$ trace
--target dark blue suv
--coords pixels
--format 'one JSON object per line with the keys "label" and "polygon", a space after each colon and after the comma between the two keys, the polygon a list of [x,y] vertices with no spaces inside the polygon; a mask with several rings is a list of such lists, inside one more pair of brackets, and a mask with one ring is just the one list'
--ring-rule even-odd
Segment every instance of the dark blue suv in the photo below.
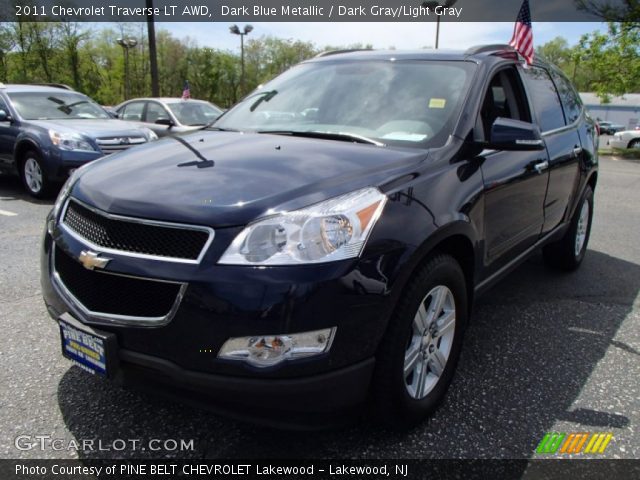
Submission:
{"label": "dark blue suv", "polygon": [[64,181],[72,170],[90,161],[108,154],[126,149],[133,145],[145,143],[158,137],[151,130],[134,124],[111,118],[106,111],[87,96],[65,88],[31,85],[0,85],[0,172],[19,173],[28,192],[38,198],[47,197],[57,183]]}
{"label": "dark blue suv", "polygon": [[165,393],[259,421],[324,427],[336,418],[349,419],[369,410],[391,427],[408,428],[435,411],[453,377],[474,300],[539,248],[550,266],[569,271],[578,268],[587,253],[598,173],[596,128],[570,82],[558,69],[538,60],[526,69],[510,46],[484,46],[464,52],[416,51],[372,51],[326,54],[300,64],[256,90],[209,127],[192,133],[163,139],[78,169],[62,190],[47,221],[42,248],[42,291],[50,315],[59,322],[63,354],[86,370],[125,384]]}

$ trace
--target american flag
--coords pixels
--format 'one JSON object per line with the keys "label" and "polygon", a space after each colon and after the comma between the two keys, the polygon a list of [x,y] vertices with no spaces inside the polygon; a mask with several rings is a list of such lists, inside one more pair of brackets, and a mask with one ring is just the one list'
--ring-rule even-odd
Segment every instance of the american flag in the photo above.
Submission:
{"label": "american flag", "polygon": [[517,17],[512,38],[509,44],[517,50],[524,58],[527,64],[531,65],[534,57],[533,38],[530,9],[528,0],[524,0]]}
{"label": "american flag", "polygon": [[185,81],[182,94],[182,100],[185,100],[190,98],[190,88],[188,80],[185,80]]}

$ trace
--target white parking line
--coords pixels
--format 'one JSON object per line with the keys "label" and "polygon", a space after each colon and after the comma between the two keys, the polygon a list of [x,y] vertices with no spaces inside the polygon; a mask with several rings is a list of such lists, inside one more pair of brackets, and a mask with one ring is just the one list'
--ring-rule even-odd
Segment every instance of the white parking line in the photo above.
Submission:
{"label": "white parking line", "polygon": [[0,210],[0,215],[7,216],[17,216],[18,214],[16,213],[4,210]]}

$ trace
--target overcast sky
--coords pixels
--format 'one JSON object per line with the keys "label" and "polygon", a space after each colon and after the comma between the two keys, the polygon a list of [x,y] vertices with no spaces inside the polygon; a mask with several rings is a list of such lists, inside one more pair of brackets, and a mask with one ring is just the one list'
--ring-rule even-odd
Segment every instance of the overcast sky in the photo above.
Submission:
{"label": "overcast sky", "polygon": [[[254,29],[248,38],[270,35],[286,39],[295,39],[314,42],[319,48],[327,45],[342,46],[357,43],[370,44],[379,49],[393,47],[400,49],[413,49],[435,45],[435,22],[419,23],[308,23],[297,22],[274,23],[253,23]],[[460,49],[480,44],[495,43],[509,43],[513,29],[513,22],[479,23],[468,23],[442,22],[440,32],[440,48]],[[179,38],[189,37],[196,41],[198,45],[233,51],[239,50],[239,38],[229,33],[229,23],[176,23],[158,23],[158,28],[167,29]],[[596,30],[606,31],[606,25],[601,23],[574,22],[570,23],[549,23],[533,22],[534,45],[540,45],[558,36],[563,36],[568,40],[570,45],[576,44],[581,35]]]}

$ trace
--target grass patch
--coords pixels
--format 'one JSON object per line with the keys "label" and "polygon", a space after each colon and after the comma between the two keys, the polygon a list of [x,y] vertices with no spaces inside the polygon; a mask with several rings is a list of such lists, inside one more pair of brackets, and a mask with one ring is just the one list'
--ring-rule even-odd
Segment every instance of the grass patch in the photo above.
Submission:
{"label": "grass patch", "polygon": [[602,148],[597,152],[601,155],[605,156],[609,155],[610,156],[614,156],[627,159],[635,159],[640,160],[640,149],[629,149],[607,148]]}

